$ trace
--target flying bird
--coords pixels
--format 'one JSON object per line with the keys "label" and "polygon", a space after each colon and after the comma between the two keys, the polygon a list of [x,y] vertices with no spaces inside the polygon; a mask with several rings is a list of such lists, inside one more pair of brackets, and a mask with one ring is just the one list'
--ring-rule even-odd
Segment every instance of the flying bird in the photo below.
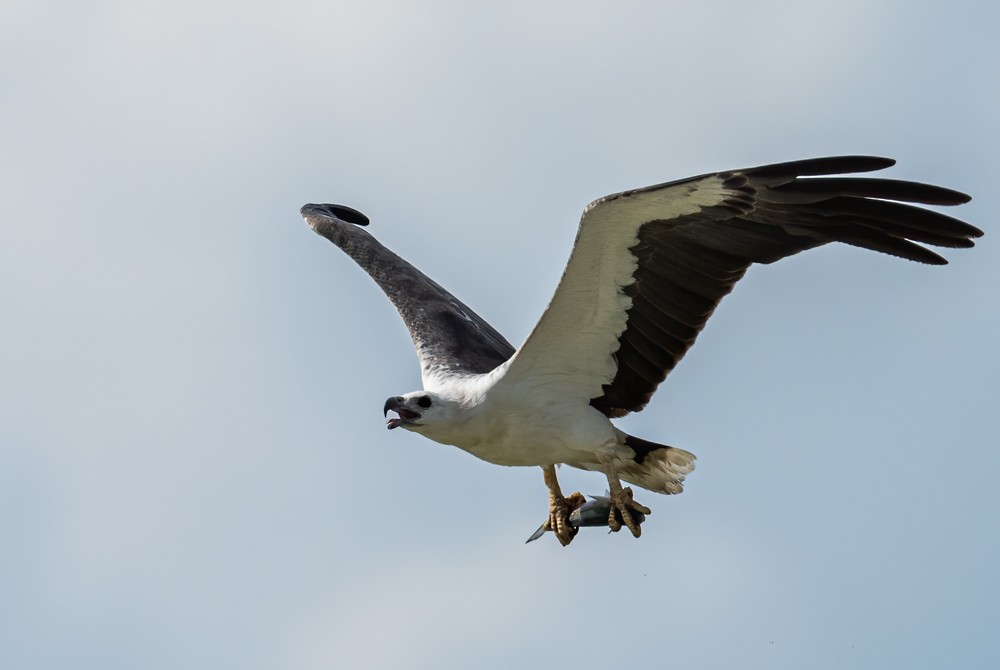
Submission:
{"label": "flying bird", "polygon": [[927,264],[944,264],[948,261],[921,244],[955,248],[972,247],[982,231],[966,222],[909,203],[945,206],[969,202],[970,196],[943,187],[894,179],[842,176],[879,170],[895,164],[891,158],[844,156],[788,162],[703,175],[605,196],[585,207],[570,258],[550,303],[519,350],[469,307],[364,231],[370,220],[354,208],[330,204],[306,204],[300,211],[310,227],[349,254],[378,284],[398,310],[412,338],[421,365],[422,389],[388,398],[383,407],[389,429],[403,428],[501,466],[540,466],[550,495],[546,526],[565,547],[578,531],[568,517],[586,501],[579,493],[563,496],[555,468],[561,464],[605,474],[611,502],[608,525],[614,532],[625,526],[639,538],[641,518],[650,512],[622,482],[663,494],[680,494],[685,476],[695,468],[693,453],[624,433],[611,420],[644,409],[659,385],[690,348],[720,301],[754,263],[766,264],[830,242],[840,242]]}

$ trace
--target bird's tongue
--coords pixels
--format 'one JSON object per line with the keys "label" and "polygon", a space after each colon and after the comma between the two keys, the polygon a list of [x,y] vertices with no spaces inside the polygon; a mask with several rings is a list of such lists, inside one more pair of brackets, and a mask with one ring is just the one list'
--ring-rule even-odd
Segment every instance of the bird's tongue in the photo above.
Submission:
{"label": "bird's tongue", "polygon": [[386,423],[388,429],[393,429],[398,427],[407,421],[417,419],[420,417],[420,413],[403,408],[392,409],[398,414],[399,417],[389,418]]}

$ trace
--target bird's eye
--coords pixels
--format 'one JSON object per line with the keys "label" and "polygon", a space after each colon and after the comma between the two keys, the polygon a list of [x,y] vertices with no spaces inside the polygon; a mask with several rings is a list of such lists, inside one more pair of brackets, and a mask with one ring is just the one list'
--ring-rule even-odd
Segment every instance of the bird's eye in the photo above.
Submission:
{"label": "bird's eye", "polygon": [[422,396],[417,399],[417,403],[420,407],[425,409],[430,407],[432,403],[431,397],[427,396]]}

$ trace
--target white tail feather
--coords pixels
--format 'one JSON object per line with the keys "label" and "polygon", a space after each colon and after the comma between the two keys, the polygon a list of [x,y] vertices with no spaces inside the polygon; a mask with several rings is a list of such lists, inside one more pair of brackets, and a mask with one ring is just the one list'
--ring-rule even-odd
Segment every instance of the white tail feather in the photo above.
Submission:
{"label": "white tail feather", "polygon": [[650,452],[641,463],[629,462],[618,467],[618,475],[626,482],[654,492],[665,494],[677,494],[682,492],[685,476],[694,470],[696,456],[687,450],[671,447],[667,447]]}

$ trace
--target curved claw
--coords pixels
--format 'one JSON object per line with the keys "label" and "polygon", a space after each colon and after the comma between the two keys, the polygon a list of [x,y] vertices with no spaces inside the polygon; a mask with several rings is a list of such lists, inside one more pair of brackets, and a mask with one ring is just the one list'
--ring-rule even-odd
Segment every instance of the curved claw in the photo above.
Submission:
{"label": "curved claw", "polygon": [[635,538],[639,538],[641,534],[641,524],[646,515],[652,514],[650,509],[634,500],[631,488],[625,487],[618,493],[614,492],[610,494],[612,505],[608,518],[608,526],[612,532],[618,532],[623,526],[627,527]]}
{"label": "curved claw", "polygon": [[581,492],[575,492],[566,497],[550,495],[550,503],[549,518],[543,525],[543,530],[552,530],[562,546],[568,546],[579,531],[579,527],[574,525],[570,521],[570,515],[587,501],[585,497]]}

